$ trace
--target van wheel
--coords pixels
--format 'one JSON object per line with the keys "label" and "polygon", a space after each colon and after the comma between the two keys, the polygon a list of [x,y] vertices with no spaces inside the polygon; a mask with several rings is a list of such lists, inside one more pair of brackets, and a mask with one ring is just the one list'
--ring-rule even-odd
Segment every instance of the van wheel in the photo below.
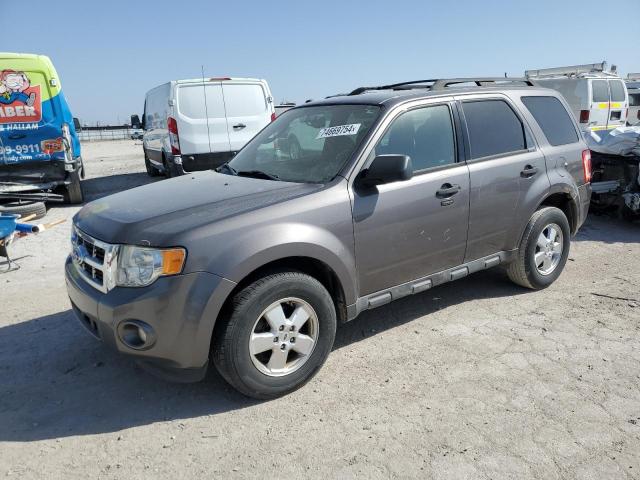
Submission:
{"label": "van wheel", "polygon": [[170,163],[166,156],[163,153],[162,160],[162,161],[164,169],[164,174],[166,178],[171,178],[174,176],[171,167]]}
{"label": "van wheel", "polygon": [[146,150],[144,152],[144,157],[145,165],[147,173],[150,177],[155,177],[159,175],[159,173],[157,169],[152,165],[148,157]]}
{"label": "van wheel", "polygon": [[71,183],[66,185],[65,189],[63,193],[65,203],[72,204],[79,204],[84,201],[84,197],[81,180],[79,170],[74,170],[76,171],[70,172],[69,176]]}
{"label": "van wheel", "polygon": [[300,388],[316,374],[326,359],[333,345],[337,324],[335,307],[329,292],[314,278],[299,272],[290,271],[270,274],[255,281],[238,292],[233,298],[228,313],[216,326],[213,341],[212,355],[215,366],[225,380],[244,395],[259,399],[275,398]]}
{"label": "van wheel", "polygon": [[570,247],[570,230],[568,221],[564,213],[560,209],[553,207],[543,207],[535,212],[531,218],[526,228],[518,250],[517,257],[507,268],[507,272],[510,279],[517,284],[527,288],[536,289],[545,288],[553,283],[560,275],[566,263]]}

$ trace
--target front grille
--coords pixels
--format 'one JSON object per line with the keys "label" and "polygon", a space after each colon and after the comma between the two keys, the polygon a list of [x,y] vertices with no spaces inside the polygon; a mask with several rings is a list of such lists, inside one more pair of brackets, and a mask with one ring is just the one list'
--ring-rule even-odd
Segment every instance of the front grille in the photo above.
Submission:
{"label": "front grille", "polygon": [[113,287],[112,274],[113,269],[110,266],[115,266],[118,249],[117,245],[112,245],[98,240],[81,231],[74,225],[72,231],[72,259],[77,271],[84,280],[90,285],[100,291],[105,293]]}

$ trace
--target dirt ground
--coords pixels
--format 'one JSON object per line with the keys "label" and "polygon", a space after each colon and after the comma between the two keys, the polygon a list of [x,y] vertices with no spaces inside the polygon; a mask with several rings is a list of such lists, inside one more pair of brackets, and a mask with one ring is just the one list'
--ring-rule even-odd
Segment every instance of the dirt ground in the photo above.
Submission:
{"label": "dirt ground", "polygon": [[[46,220],[69,219],[51,231],[16,242],[11,249],[21,270],[0,275],[0,477],[27,479],[112,478],[378,478],[495,479],[640,478],[640,227],[613,218],[592,216],[573,242],[569,261],[560,279],[546,291],[532,292],[513,286],[499,270],[483,272],[369,312],[339,329],[334,350],[318,376],[299,391],[278,400],[262,402],[247,399],[228,388],[213,370],[204,382],[188,385],[166,383],[143,372],[130,360],[113,354],[88,335],[73,317],[65,290],[62,265],[69,249],[70,220],[78,207],[52,206]],[[117,141],[87,144],[83,148],[89,177],[85,184],[90,199],[149,182],[144,169],[140,142]]]}

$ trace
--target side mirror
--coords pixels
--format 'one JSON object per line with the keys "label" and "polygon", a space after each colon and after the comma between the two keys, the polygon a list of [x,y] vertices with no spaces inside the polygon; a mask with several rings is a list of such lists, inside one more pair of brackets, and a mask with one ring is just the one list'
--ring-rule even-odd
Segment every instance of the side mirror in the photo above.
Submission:
{"label": "side mirror", "polygon": [[81,132],[82,130],[82,128],[79,120],[77,117],[73,117],[73,121],[74,127],[77,133]]}
{"label": "side mirror", "polygon": [[132,115],[131,114],[130,120],[131,118],[131,124],[132,128],[138,129],[141,128],[141,123],[138,115],[136,114]]}
{"label": "side mirror", "polygon": [[389,154],[387,155],[380,155],[376,156],[368,168],[360,173],[357,181],[359,185],[366,187],[372,187],[378,185],[408,180],[412,178],[413,174],[412,162],[410,157],[406,155]]}

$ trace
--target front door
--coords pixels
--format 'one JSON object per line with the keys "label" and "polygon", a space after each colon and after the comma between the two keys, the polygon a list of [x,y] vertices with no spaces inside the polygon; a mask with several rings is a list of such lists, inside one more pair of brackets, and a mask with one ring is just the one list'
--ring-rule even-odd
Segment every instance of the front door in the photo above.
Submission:
{"label": "front door", "polygon": [[469,202],[469,175],[467,165],[458,162],[452,108],[449,103],[423,106],[405,111],[394,119],[369,156],[370,161],[375,155],[400,154],[411,156],[415,176],[410,180],[383,185],[366,190],[353,187],[353,211],[356,255],[358,266],[359,287],[361,296],[392,287],[461,264],[464,257],[467,233]]}

